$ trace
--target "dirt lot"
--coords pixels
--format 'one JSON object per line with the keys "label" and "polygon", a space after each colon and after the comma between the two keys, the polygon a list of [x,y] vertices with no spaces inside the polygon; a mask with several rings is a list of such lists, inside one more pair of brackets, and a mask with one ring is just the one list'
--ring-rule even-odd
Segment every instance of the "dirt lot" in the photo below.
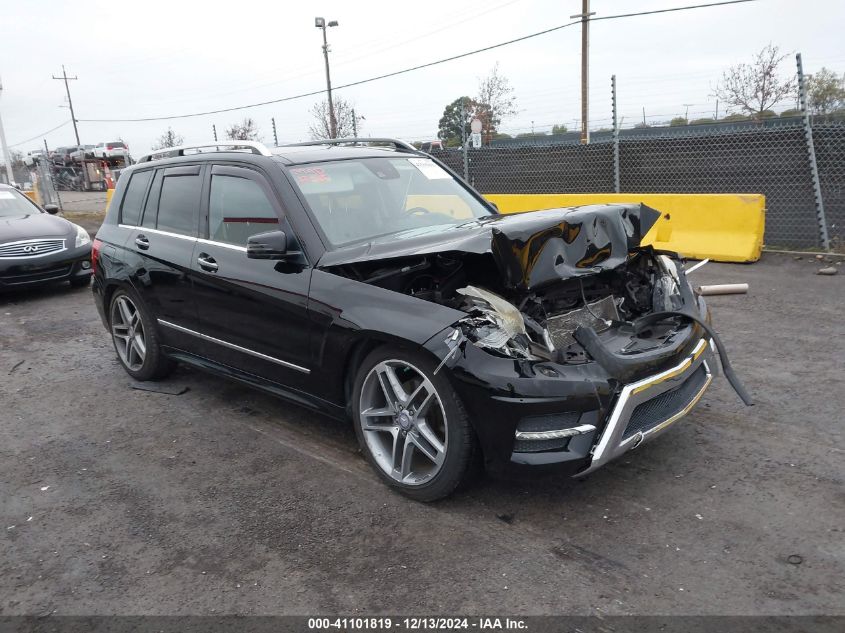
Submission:
{"label": "dirt lot", "polygon": [[583,481],[553,478],[535,482],[484,481],[458,497],[430,507],[408,501],[382,486],[359,456],[351,429],[295,406],[216,378],[181,368],[167,383],[190,388],[179,397],[132,390],[97,316],[88,291],[59,287],[0,297],[0,528],[0,614],[414,613],[731,614],[845,614],[845,493],[843,489],[845,376],[845,274],[820,278],[815,261],[769,254],[753,266],[711,264],[694,274],[695,282],[750,282],[748,296],[714,297],[710,303],[734,363],[759,404],[746,409],[721,378],[705,396],[697,409],[673,430]]}

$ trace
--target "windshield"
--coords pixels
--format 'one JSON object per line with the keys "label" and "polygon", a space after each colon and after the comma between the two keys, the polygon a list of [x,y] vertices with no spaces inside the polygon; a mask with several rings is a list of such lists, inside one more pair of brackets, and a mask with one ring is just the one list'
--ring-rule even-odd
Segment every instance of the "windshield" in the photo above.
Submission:
{"label": "windshield", "polygon": [[419,157],[398,157],[394,158],[370,158],[311,164],[290,168],[291,172],[329,242],[335,247],[385,236],[394,236],[399,239],[424,231],[442,230],[475,218],[492,215],[491,211],[470,193],[449,173],[431,159]]}
{"label": "windshield", "polygon": [[15,216],[28,215],[40,212],[39,208],[32,203],[27,197],[13,189],[4,189],[0,188],[0,217],[10,217]]}

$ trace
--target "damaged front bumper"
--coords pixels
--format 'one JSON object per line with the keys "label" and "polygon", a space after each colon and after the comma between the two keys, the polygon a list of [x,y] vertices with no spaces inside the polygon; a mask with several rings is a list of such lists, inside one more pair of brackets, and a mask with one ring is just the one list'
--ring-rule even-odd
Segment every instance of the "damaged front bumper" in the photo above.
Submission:
{"label": "damaged front bumper", "polygon": [[[471,344],[464,345],[459,353],[448,347],[448,338],[439,335],[430,340],[427,347],[445,361],[455,387],[468,410],[483,450],[488,471],[504,475],[527,469],[551,470],[577,476],[589,473],[664,431],[691,410],[717,374],[718,369],[712,341],[702,326],[694,322],[682,327],[673,339],[657,348],[637,354],[639,369],[628,378],[616,379],[596,361],[574,364],[496,357]],[[706,307],[700,300],[699,307],[703,319],[706,315]]]}
{"label": "damaged front bumper", "polygon": [[586,475],[631,449],[658,435],[689,412],[702,396],[718,370],[711,341],[701,339],[691,354],[675,366],[657,374],[626,385],[621,390],[600,435],[595,440],[588,467],[576,474]]}

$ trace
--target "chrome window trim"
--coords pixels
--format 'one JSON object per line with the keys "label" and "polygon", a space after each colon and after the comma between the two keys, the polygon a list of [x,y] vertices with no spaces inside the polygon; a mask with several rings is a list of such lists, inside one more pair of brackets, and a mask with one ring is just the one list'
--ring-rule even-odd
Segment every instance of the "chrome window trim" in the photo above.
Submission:
{"label": "chrome window trim", "polygon": [[246,253],[248,248],[241,246],[227,243],[203,238],[197,238],[196,242],[203,244],[217,246]]}
{"label": "chrome window trim", "polygon": [[119,224],[118,227],[120,228],[136,230],[147,232],[154,234],[171,237],[188,241],[196,242],[199,238],[153,228],[131,225]]}
{"label": "chrome window trim", "polygon": [[188,236],[167,231],[140,226],[133,225],[119,224],[118,227],[124,229],[137,230],[194,242],[209,245],[218,246],[245,253],[247,252],[247,248],[245,247],[207,239]]}
{"label": "chrome window trim", "polygon": [[161,319],[156,319],[159,324],[200,338],[207,341],[218,344],[231,349],[271,362],[275,363],[287,368],[302,372],[309,375],[311,370],[295,364],[231,343],[190,329]]}
{"label": "chrome window trim", "polygon": [[[574,476],[579,477],[590,473],[626,451],[639,445],[643,440],[653,437],[687,414],[698,401],[712,381],[713,373],[706,358],[710,353],[707,339],[702,338],[691,353],[679,364],[662,372],[624,386],[597,443],[593,449],[591,462],[588,468]],[[704,385],[686,407],[683,411],[661,422],[644,433],[638,433],[623,441],[622,436],[632,413],[636,406],[679,385],[703,364],[707,375]]]}
{"label": "chrome window trim", "polygon": [[0,244],[0,248],[28,244],[53,241],[61,242],[60,248],[48,252],[42,253],[15,255],[0,255],[0,259],[29,259],[53,255],[60,253],[67,250],[67,242],[66,238],[43,237],[44,238],[33,238]]}

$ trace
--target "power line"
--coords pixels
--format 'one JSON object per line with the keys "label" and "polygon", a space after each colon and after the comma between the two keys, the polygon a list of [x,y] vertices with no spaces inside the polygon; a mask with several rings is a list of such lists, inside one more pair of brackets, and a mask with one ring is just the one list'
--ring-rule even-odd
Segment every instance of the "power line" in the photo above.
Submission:
{"label": "power line", "polygon": [[37,140],[67,125],[72,121],[68,120],[53,128],[45,132],[43,132],[29,139],[12,144],[9,145],[9,147],[14,147],[28,143],[32,141]]}
{"label": "power line", "polygon": [[[353,87],[404,74],[464,58],[558,31],[582,23],[578,20],[492,45],[427,63],[349,83],[334,87],[335,90]],[[325,89],[313,91],[276,99],[238,106],[188,114],[120,119],[77,119],[83,122],[144,122],[190,118],[224,113],[285,102],[327,93]],[[757,0],[724,0],[718,2],[680,7],[606,16],[591,19],[596,20],[607,20],[655,14],[752,2]]]}

